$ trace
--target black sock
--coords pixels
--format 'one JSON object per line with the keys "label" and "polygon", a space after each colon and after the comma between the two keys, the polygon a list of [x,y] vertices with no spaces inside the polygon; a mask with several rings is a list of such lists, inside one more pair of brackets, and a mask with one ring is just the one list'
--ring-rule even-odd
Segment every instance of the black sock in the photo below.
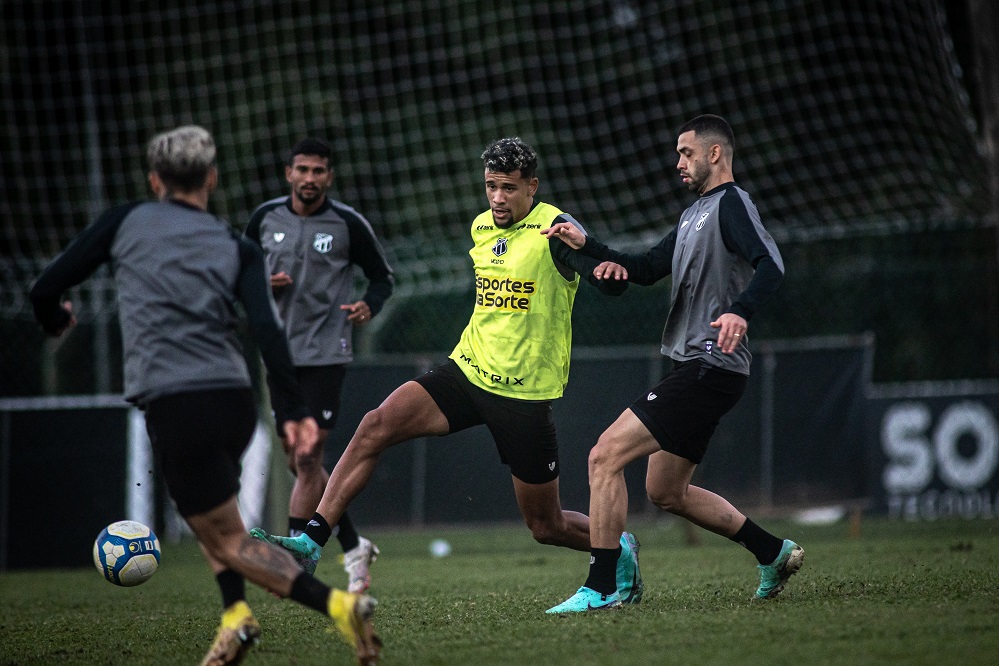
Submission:
{"label": "black sock", "polygon": [[319,513],[315,513],[313,517],[308,523],[305,532],[312,540],[322,547],[326,545],[332,533],[332,531],[327,522]]}
{"label": "black sock", "polygon": [[591,548],[591,555],[589,575],[584,585],[589,588],[602,594],[608,595],[613,593],[617,590],[616,575],[617,562],[623,549],[619,546],[613,549]]}
{"label": "black sock", "polygon": [[289,598],[296,602],[325,614],[328,613],[327,603],[330,592],[330,587],[303,571],[295,579],[290,593]]}
{"label": "black sock", "polygon": [[760,565],[771,565],[777,558],[783,545],[783,540],[762,529],[747,517],[745,523],[731,539],[748,549],[757,559]]}
{"label": "black sock", "polygon": [[226,569],[216,574],[216,579],[222,595],[223,605],[224,609],[239,601],[245,600],[245,580],[243,576],[237,572],[231,569]]}
{"label": "black sock", "polygon": [[359,543],[359,537],[346,511],[341,517],[333,531],[341,546],[343,551],[346,552],[356,547]]}
{"label": "black sock", "polygon": [[309,518],[288,517],[288,534],[293,537],[305,533],[308,523]]}

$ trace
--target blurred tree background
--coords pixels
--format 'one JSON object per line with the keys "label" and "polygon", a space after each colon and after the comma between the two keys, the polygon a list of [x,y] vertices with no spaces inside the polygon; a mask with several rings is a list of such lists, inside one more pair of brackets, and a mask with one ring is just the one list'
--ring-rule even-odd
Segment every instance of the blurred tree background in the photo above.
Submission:
{"label": "blurred tree background", "polygon": [[[0,4],[0,312],[0,396],[119,391],[121,378],[113,286],[105,273],[73,292],[81,325],[65,341],[47,341],[33,322],[26,289],[45,264],[107,205],[147,196],[143,147],[155,132],[194,122],[212,130],[219,145],[221,185],[212,209],[241,230],[255,205],[288,191],[282,174],[286,152],[301,136],[324,136],[336,146],[334,196],[360,210],[384,240],[397,275],[397,295],[357,342],[364,354],[450,351],[472,310],[469,223],[484,208],[480,155],[486,143],[502,136],[520,135],[540,152],[540,197],[575,215],[594,236],[619,248],[638,250],[659,241],[693,199],[676,176],[675,131],[686,119],[708,111],[727,117],[737,134],[736,179],[753,197],[784,255],[788,274],[776,300],[750,323],[753,340],[874,332],[876,381],[999,377],[999,233],[996,220],[994,66],[981,55],[995,40],[995,10],[984,0],[679,0],[668,2],[485,3],[480,1],[271,3],[206,0],[166,3],[7,0]],[[658,345],[669,293],[669,281],[610,300],[582,287],[574,316],[576,346]]]}

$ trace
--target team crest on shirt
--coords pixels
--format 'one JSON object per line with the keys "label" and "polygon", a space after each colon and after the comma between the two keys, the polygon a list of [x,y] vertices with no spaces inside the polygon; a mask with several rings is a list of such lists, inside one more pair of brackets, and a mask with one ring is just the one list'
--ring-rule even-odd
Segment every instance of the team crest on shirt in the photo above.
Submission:
{"label": "team crest on shirt", "polygon": [[284,239],[286,235],[285,232],[274,232],[273,236],[273,240],[277,243],[281,243]]}
{"label": "team crest on shirt", "polygon": [[699,231],[703,226],[706,219],[710,214],[710,212],[706,212],[701,215],[696,225],[695,230]]}
{"label": "team crest on shirt", "polygon": [[332,247],[333,236],[331,234],[319,232],[314,235],[313,246],[315,250],[321,253],[327,253],[331,251]]}
{"label": "team crest on shirt", "polygon": [[502,256],[507,252],[508,246],[508,238],[499,238],[491,249],[494,255],[498,257]]}

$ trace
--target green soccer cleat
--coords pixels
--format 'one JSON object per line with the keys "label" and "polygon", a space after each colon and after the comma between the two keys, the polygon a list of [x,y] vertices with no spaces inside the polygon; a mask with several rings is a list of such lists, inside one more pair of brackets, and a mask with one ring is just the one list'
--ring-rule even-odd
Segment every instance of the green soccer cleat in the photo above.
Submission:
{"label": "green soccer cleat", "polygon": [[617,563],[616,576],[617,590],[622,604],[639,604],[644,592],[644,585],[640,573],[638,556],[640,545],[636,537],[628,532],[623,532],[620,539],[622,551]]}
{"label": "green soccer cleat", "polygon": [[559,614],[583,612],[598,610],[606,610],[619,608],[623,605],[617,591],[608,595],[602,594],[584,586],[578,589],[574,595],[562,603],[547,610],[546,614]]}
{"label": "green soccer cleat", "polygon": [[760,572],[760,583],[755,595],[759,600],[775,598],[783,589],[788,579],[800,569],[803,563],[804,555],[803,548],[791,540],[784,539],[781,551],[773,563],[769,565],[758,565]]}
{"label": "green soccer cleat", "polygon": [[271,535],[260,528],[252,528],[249,533],[251,537],[271,543],[288,551],[303,570],[310,574],[314,574],[323,548],[304,533],[296,537],[290,537]]}

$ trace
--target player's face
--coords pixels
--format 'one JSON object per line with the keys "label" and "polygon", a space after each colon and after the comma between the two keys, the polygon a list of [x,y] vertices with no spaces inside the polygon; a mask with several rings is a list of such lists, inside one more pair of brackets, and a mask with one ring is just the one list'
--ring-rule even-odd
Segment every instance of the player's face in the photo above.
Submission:
{"label": "player's face", "polygon": [[484,173],[486,192],[495,225],[504,228],[522,220],[527,216],[531,209],[539,180],[535,178],[528,179],[522,178],[520,170],[509,173],[491,171],[487,169]]}
{"label": "player's face", "polygon": [[292,185],[292,197],[305,206],[311,206],[321,202],[326,192],[332,184],[333,173],[328,164],[328,159],[317,155],[296,155],[291,166],[286,167],[286,179]]}
{"label": "player's face", "polygon": [[684,183],[690,190],[703,194],[703,189],[711,174],[711,164],[708,158],[709,150],[707,143],[696,138],[694,131],[688,131],[678,136],[677,149],[679,156],[677,167]]}

